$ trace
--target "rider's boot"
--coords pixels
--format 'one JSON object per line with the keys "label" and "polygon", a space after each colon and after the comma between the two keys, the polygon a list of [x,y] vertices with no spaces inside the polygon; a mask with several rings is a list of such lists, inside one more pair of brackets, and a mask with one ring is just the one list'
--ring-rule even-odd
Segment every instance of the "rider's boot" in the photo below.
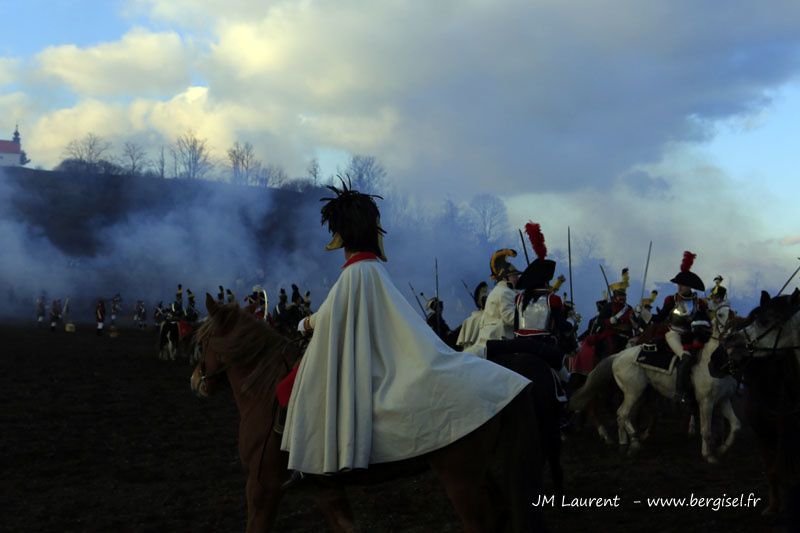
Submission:
{"label": "rider's boot", "polygon": [[676,386],[675,399],[679,404],[688,405],[693,401],[691,390],[691,373],[697,356],[691,352],[684,352],[683,356],[678,359],[676,371]]}

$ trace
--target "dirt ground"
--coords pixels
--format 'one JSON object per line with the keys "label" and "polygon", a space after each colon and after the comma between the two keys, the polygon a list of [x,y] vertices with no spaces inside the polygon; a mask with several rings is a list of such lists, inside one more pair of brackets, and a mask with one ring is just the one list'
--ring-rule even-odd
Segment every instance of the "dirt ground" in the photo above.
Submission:
{"label": "dirt ground", "polygon": [[[0,390],[0,473],[3,508],[0,531],[243,531],[245,522],[244,481],[236,445],[238,414],[228,391],[204,401],[197,398],[189,391],[190,368],[186,361],[165,362],[155,358],[156,331],[122,330],[119,338],[96,337],[91,325],[79,326],[76,334],[17,325],[0,325],[0,374],[3,384]],[[545,508],[548,527],[555,532],[723,531],[728,532],[785,531],[759,516],[766,497],[766,485],[753,437],[746,426],[735,446],[719,465],[708,465],[700,458],[699,437],[685,436],[685,416],[666,407],[661,424],[640,455],[632,459],[601,443],[589,430],[570,434],[563,453],[567,496],[620,497],[618,508],[591,509],[556,506]],[[348,489],[360,526],[363,531],[459,531],[459,524],[438,482],[429,473],[373,487]],[[309,496],[299,490],[286,496],[277,528],[281,531],[321,531],[326,527]],[[745,493],[762,499],[756,508],[647,508],[647,497],[735,497]]]}

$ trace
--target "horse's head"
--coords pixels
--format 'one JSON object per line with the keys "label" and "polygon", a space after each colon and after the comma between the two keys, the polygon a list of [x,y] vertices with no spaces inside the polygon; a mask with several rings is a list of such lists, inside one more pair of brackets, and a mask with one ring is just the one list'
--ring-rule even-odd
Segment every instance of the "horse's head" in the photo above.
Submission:
{"label": "horse's head", "polygon": [[229,363],[225,354],[219,348],[222,340],[230,336],[236,327],[240,311],[236,303],[226,304],[219,304],[210,294],[206,294],[206,307],[208,311],[208,317],[196,332],[195,339],[201,350],[199,362],[195,368],[190,381],[192,390],[199,396],[204,397],[213,392],[216,386],[222,379]]}
{"label": "horse's head", "polygon": [[800,310],[800,290],[796,289],[792,294],[772,298],[766,291],[762,291],[760,305],[753,309],[746,318],[735,317],[731,333],[721,342],[728,361],[724,361],[724,355],[716,354],[708,366],[711,373],[727,372],[737,378],[741,377],[741,372],[752,358],[765,357],[787,350],[800,350],[798,343],[800,335],[797,330],[798,324],[792,322]]}
{"label": "horse's head", "polygon": [[800,325],[795,319],[800,307],[800,289],[796,289],[791,295],[785,295],[772,298],[765,290],[761,294],[760,305],[752,310],[748,317],[738,329],[744,336],[748,345],[747,348],[754,357],[762,357],[777,350],[800,347],[791,346],[797,339],[797,330]]}
{"label": "horse's head", "polygon": [[[206,302],[208,317],[197,333],[197,341],[202,350],[201,359],[192,376],[192,389],[202,396],[212,393],[218,378],[227,376],[231,384],[238,391],[256,396],[269,394],[280,379],[287,374],[301,353],[299,343],[281,335],[262,320],[258,320],[252,313],[241,309],[236,303],[220,304],[207,293]],[[230,373],[226,371],[235,368],[241,369]]]}

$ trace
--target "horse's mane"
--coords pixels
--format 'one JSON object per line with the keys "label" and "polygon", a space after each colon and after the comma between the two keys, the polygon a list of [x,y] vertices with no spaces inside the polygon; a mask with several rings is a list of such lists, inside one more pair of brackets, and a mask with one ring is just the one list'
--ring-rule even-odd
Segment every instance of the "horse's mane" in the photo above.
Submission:
{"label": "horse's mane", "polygon": [[[253,370],[246,376],[242,383],[242,391],[256,395],[266,394],[273,390],[279,381],[291,370],[291,366],[298,356],[300,350],[298,342],[285,337],[263,321],[234,304],[221,305],[198,329],[197,340],[205,349],[210,349],[217,354],[222,365],[235,366],[253,366]],[[223,337],[219,333],[228,331]]]}

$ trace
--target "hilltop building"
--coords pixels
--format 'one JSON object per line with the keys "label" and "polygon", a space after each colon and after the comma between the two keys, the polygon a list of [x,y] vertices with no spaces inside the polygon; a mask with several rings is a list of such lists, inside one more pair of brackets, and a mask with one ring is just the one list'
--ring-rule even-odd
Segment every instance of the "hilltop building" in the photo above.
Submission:
{"label": "hilltop building", "polygon": [[11,140],[0,140],[0,166],[21,166],[26,164],[30,161],[27,157],[25,152],[21,148],[21,139],[17,126],[14,131],[13,136]]}

